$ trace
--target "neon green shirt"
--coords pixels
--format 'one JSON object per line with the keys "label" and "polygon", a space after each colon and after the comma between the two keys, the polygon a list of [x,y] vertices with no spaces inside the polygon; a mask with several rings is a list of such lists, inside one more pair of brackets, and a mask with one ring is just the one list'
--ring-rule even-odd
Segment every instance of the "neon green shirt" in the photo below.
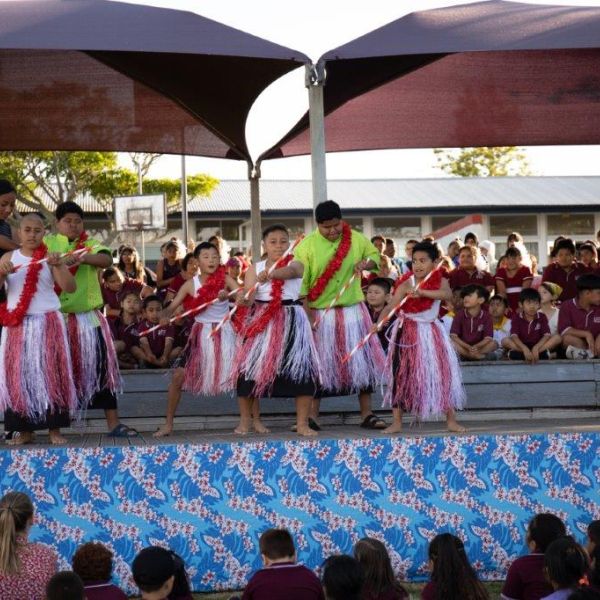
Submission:
{"label": "neon green shirt", "polygon": [[[317,229],[303,240],[294,251],[294,258],[305,266],[301,294],[305,296],[325,270],[329,262],[333,257],[341,241],[341,235],[334,243],[323,237]],[[380,255],[376,247],[363,235],[356,231],[352,230],[351,247],[339,270],[334,275],[329,282],[322,295],[314,302],[309,303],[310,308],[326,308],[336,296],[342,286],[349,280],[353,273],[355,265],[360,261],[370,259],[379,267]],[[336,306],[351,306],[365,300],[361,287],[361,281],[358,277],[337,302]]]}
{"label": "neon green shirt", "polygon": [[[91,265],[80,264],[75,275],[76,285],[76,291],[72,293],[61,292],[60,297],[61,311],[65,313],[79,313],[91,311],[104,305],[98,275],[98,268]],[[47,246],[49,252],[64,253],[75,249],[77,242],[69,242],[68,238],[60,234],[52,234],[44,237],[44,242]],[[84,242],[86,247],[92,248],[90,254],[97,254],[101,252],[111,253],[109,249],[103,246],[96,240],[90,238]]]}

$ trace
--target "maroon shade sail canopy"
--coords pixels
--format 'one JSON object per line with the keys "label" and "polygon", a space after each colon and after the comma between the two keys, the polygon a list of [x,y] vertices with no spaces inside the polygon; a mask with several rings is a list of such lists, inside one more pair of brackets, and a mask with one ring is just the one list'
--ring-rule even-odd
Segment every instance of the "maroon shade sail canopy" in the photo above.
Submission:
{"label": "maroon shade sail canopy", "polygon": [[[412,13],[323,55],[327,74],[324,90],[325,129],[326,150],[330,152],[375,149],[521,145],[587,144],[600,143],[600,8],[588,7],[533,5],[494,0]],[[290,132],[260,158],[276,158],[310,153],[309,122],[306,114]]]}
{"label": "maroon shade sail canopy", "polygon": [[189,12],[100,0],[13,0],[0,2],[0,150],[104,150],[173,153],[251,160],[245,139],[246,118],[254,101],[265,88],[281,76],[309,61],[305,55]]}

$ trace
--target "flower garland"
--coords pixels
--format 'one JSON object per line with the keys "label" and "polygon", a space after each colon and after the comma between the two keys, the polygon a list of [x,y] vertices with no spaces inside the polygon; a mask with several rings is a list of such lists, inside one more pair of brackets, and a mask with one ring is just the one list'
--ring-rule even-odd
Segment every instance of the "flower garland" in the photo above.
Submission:
{"label": "flower garland", "polygon": [[[0,322],[3,326],[12,327],[20,325],[26,315],[36,291],[40,273],[44,264],[38,263],[28,265],[23,287],[17,304],[15,308],[10,311],[7,307],[7,302],[0,304]],[[38,261],[45,257],[47,252],[47,246],[43,243],[35,249],[32,255],[32,262]]]}
{"label": "flower garland", "polygon": [[[88,239],[88,235],[84,230],[77,239],[75,248],[69,252],[73,253],[78,250],[85,248],[85,243]],[[79,263],[69,268],[70,273],[75,277],[81,263]],[[54,287],[56,294],[60,296],[62,289],[56,282]]]}
{"label": "flower garland", "polygon": [[[271,282],[271,299],[269,303],[257,318],[250,322],[245,333],[246,338],[254,337],[264,331],[277,312],[281,308],[282,302],[283,288],[285,281],[282,279],[273,279]],[[293,255],[289,255],[279,262],[278,268],[285,268],[293,259]]]}
{"label": "flower garland", "polygon": [[[431,308],[434,302],[434,299],[423,297],[417,296],[419,297],[409,297],[404,303],[402,310],[406,313],[417,313],[425,311]],[[420,290],[440,290],[443,274],[442,269],[438,268],[432,272],[430,277],[422,284],[418,286]],[[396,281],[394,287],[394,293],[400,285],[412,277],[413,275],[411,270]]]}
{"label": "flower garland", "polygon": [[217,298],[219,292],[225,288],[226,274],[226,268],[222,265],[217,268],[215,272],[209,275],[196,294],[193,296],[187,295],[183,302],[184,310],[189,310],[198,307],[203,304],[210,302]]}
{"label": "flower garland", "polygon": [[307,294],[307,298],[309,302],[315,302],[323,293],[332,278],[341,267],[344,260],[348,254],[351,246],[351,227],[344,221],[340,243],[334,255],[328,264],[325,270],[312,287]]}

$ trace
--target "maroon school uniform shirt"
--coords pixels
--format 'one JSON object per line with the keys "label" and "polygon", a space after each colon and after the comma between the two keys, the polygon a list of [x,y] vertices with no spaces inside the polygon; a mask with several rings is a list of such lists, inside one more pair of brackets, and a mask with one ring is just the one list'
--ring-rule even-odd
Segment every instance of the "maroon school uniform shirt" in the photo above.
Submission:
{"label": "maroon school uniform shirt", "polygon": [[117,317],[110,320],[109,323],[114,340],[124,342],[127,350],[134,346],[139,345],[139,332],[138,330],[139,324],[138,320],[128,324],[123,321],[122,317]]}
{"label": "maroon school uniform shirt", "polygon": [[577,293],[576,280],[583,274],[592,273],[594,268],[585,266],[582,262],[574,261],[571,270],[567,271],[556,263],[551,263],[543,269],[542,282],[551,282],[561,286],[562,291],[558,301],[563,302],[576,297]]}
{"label": "maroon school uniform shirt", "polygon": [[182,273],[178,273],[174,278],[171,284],[168,287],[166,291],[176,295],[180,288],[184,285],[187,280],[182,276]]}
{"label": "maroon school uniform shirt", "polygon": [[320,581],[312,571],[302,565],[291,563],[280,563],[257,571],[251,578],[246,587],[242,596],[242,600],[326,600]]}
{"label": "maroon school uniform shirt", "polygon": [[86,600],[127,600],[128,596],[119,588],[110,582],[89,582],[85,584],[84,588]]}
{"label": "maroon school uniform shirt", "polygon": [[502,589],[502,597],[514,600],[539,600],[553,593],[553,587],[546,581],[543,570],[544,566],[544,554],[531,554],[518,558],[513,562],[508,571],[505,583]]}
{"label": "maroon school uniform shirt", "polygon": [[559,309],[558,332],[562,336],[569,328],[590,331],[595,339],[600,333],[600,306],[592,306],[587,310],[581,307],[576,297],[561,304]]}
{"label": "maroon school uniform shirt", "polygon": [[[387,336],[388,332],[396,319],[396,316],[392,316],[383,327],[377,334],[381,344],[384,350],[387,354],[389,343]],[[366,304],[369,313],[371,317],[372,323],[376,324],[382,311],[373,309],[370,305]]]}
{"label": "maroon school uniform shirt", "polygon": [[458,336],[460,340],[470,345],[474,345],[480,342],[486,337],[493,338],[493,319],[487,310],[481,309],[478,315],[474,317],[470,315],[466,309],[462,309],[455,314],[452,323],[450,333]]}
{"label": "maroon school uniform shirt", "polygon": [[531,270],[525,266],[521,266],[513,276],[510,276],[505,268],[498,269],[495,276],[495,281],[503,281],[506,287],[506,295],[510,308],[514,311],[518,310],[519,295],[523,288],[523,283],[528,280],[532,280],[533,276]]}
{"label": "maroon school uniform shirt", "polygon": [[494,277],[488,271],[481,271],[476,269],[471,273],[460,267],[449,272],[449,284],[451,289],[461,288],[471,284],[478,285],[485,287],[494,287],[495,283]]}
{"label": "maroon school uniform shirt", "polygon": [[[167,326],[163,326],[156,330],[144,336],[148,341],[151,351],[155,357],[160,358],[164,351],[166,340],[168,338],[175,339],[175,328],[171,325]],[[143,319],[138,326],[138,334],[155,326],[155,324]]]}
{"label": "maroon school uniform shirt", "polygon": [[531,322],[520,312],[516,313],[511,320],[511,335],[517,335],[520,341],[531,350],[541,339],[545,335],[551,333],[546,315],[539,310]]}
{"label": "maroon school uniform shirt", "polygon": [[109,305],[110,308],[120,310],[120,300],[126,292],[133,292],[140,295],[144,285],[137,280],[126,278],[120,291],[116,292],[103,285],[101,286],[104,305]]}

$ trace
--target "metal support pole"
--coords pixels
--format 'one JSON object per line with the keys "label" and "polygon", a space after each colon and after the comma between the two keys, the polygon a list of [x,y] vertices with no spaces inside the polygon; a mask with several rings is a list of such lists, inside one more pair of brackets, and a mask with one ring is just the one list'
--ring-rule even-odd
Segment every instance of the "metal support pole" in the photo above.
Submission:
{"label": "metal support pole", "polygon": [[189,234],[188,227],[188,203],[186,165],[186,157],[183,153],[181,156],[181,207],[182,229],[182,235],[184,244],[187,248]]}
{"label": "metal support pole", "polygon": [[145,265],[145,233],[143,227],[141,230],[141,257],[142,265]]}
{"label": "metal support pole", "polygon": [[260,205],[260,195],[259,182],[261,174],[260,167],[260,162],[255,165],[248,163],[248,176],[250,183],[251,211],[251,227],[252,233],[251,237],[252,243],[252,260],[254,264],[260,261],[262,242],[262,231]]}
{"label": "metal support pole", "polygon": [[315,65],[306,65],[305,84],[308,90],[309,98],[309,109],[312,177],[313,207],[327,199],[326,158],[325,140],[323,87],[325,82],[325,70],[323,62],[319,62]]}

